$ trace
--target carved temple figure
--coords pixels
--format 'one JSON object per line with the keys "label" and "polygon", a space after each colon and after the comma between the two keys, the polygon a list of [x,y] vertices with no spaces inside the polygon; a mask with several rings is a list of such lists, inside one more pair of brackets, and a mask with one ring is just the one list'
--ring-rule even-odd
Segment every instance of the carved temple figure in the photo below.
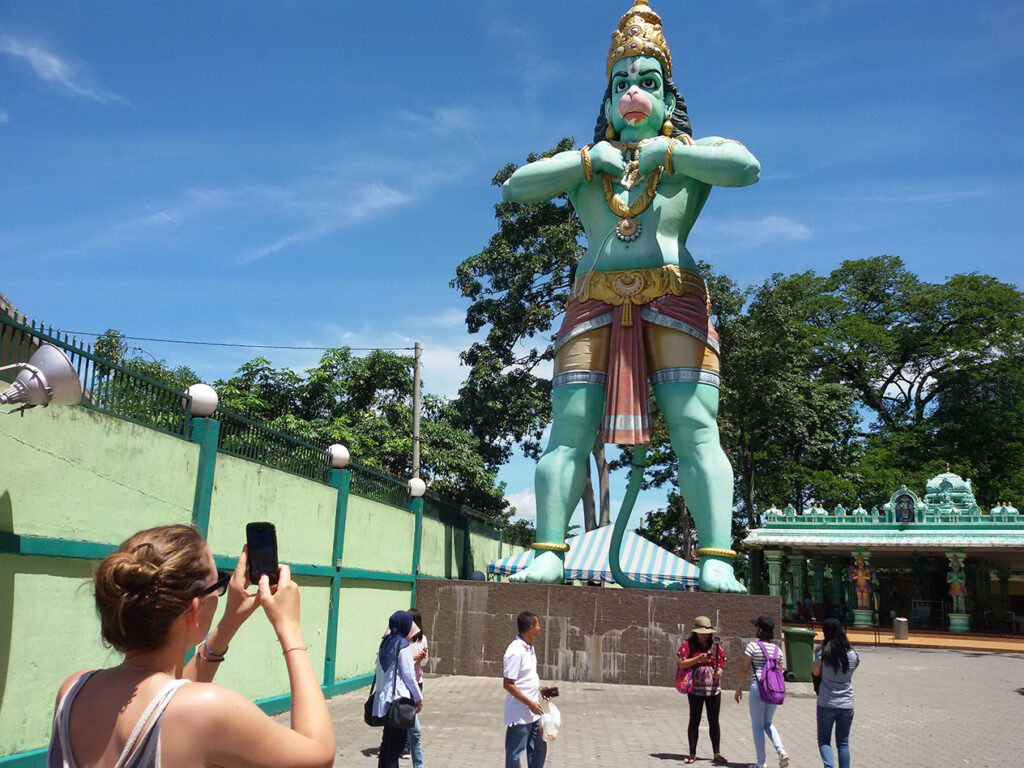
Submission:
{"label": "carved temple figure", "polygon": [[849,569],[850,578],[855,584],[856,601],[858,610],[871,610],[871,586],[874,576],[873,568],[866,563],[863,555],[857,555],[854,564]]}
{"label": "carved temple figure", "polygon": [[673,449],[679,458],[679,485],[696,523],[702,547],[698,551],[702,591],[745,592],[732,570],[736,554],[731,548],[732,468],[720,445],[717,418],[719,402],[719,338],[711,322],[708,291],[685,242],[713,186],[738,187],[757,182],[761,166],[740,142],[713,136],[694,140],[684,100],[672,80],[672,60],[659,17],[645,0],[637,0],[615,29],[606,63],[607,84],[591,145],[518,168],[502,189],[504,200],[532,203],[567,194],[583,224],[589,248],[578,265],[563,323],[557,335],[552,396],[553,420],[550,437],[536,471],[537,537],[534,562],[511,580],[561,583],[567,523],[582,495],[588,457],[600,429],[606,442],[635,446],[629,487],[617,523],[611,556],[613,573],[618,569],[617,544],[636,495],[650,437],[649,386],[666,421]]}
{"label": "carved temple figure", "polygon": [[949,571],[947,575],[947,582],[949,585],[949,593],[952,603],[952,608],[951,613],[961,614],[966,613],[965,588],[965,574],[961,560],[958,555],[951,555],[950,561]]}

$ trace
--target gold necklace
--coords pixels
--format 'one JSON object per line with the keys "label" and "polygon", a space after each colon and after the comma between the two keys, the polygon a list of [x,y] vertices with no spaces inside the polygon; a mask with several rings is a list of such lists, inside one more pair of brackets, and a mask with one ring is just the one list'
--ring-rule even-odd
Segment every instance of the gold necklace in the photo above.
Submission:
{"label": "gold necklace", "polygon": [[621,219],[615,225],[615,236],[622,241],[628,242],[638,239],[641,233],[641,222],[635,220],[650,204],[654,200],[663,170],[659,167],[650,175],[643,191],[628,207],[614,192],[611,178],[606,174],[602,174],[602,181],[604,194],[609,210]]}

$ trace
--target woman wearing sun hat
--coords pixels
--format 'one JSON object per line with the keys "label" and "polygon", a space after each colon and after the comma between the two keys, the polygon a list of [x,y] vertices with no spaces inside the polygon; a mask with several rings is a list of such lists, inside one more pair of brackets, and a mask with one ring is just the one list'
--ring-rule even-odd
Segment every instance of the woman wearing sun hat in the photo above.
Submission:
{"label": "woman wearing sun hat", "polygon": [[707,710],[707,717],[715,764],[723,764],[727,762],[720,752],[720,734],[719,717],[721,698],[721,681],[726,655],[720,644],[714,640],[714,629],[709,618],[705,616],[697,616],[689,638],[682,643],[678,650],[677,690],[688,695],[689,709],[688,740],[689,752],[682,762],[692,764],[696,759],[696,749],[703,709]]}

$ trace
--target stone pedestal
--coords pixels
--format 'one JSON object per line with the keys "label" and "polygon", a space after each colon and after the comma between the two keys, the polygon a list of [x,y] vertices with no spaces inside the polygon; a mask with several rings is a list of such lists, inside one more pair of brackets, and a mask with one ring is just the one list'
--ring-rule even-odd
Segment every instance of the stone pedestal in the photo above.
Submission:
{"label": "stone pedestal", "polygon": [[963,613],[948,613],[949,625],[949,631],[953,633],[967,633],[970,631],[969,622],[970,615]]}
{"label": "stone pedestal", "polygon": [[525,609],[539,615],[543,631],[536,645],[539,675],[543,681],[562,680],[666,686],[674,685],[677,647],[690,633],[695,616],[704,615],[719,626],[716,634],[728,658],[723,683],[726,690],[736,689],[746,643],[755,638],[751,620],[764,613],[780,621],[780,599],[766,596],[522,584],[424,579],[417,582],[417,606],[423,613],[431,650],[425,672],[493,677],[499,693],[503,654],[516,633],[516,616]]}
{"label": "stone pedestal", "polygon": [[869,609],[853,609],[854,621],[854,627],[863,628],[871,628],[873,625],[873,611]]}

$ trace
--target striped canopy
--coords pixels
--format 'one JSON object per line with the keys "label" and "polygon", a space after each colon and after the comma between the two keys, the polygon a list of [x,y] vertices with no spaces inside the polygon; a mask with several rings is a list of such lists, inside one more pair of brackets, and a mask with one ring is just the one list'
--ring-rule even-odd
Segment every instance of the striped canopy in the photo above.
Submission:
{"label": "striped canopy", "polygon": [[[620,563],[624,572],[635,580],[646,583],[683,582],[688,586],[697,586],[699,581],[699,568],[631,531],[626,531],[623,537]],[[570,549],[565,558],[565,579],[570,580],[614,582],[609,563],[609,549],[612,536],[612,525],[608,525],[577,535],[568,541]],[[531,550],[494,561],[488,565],[488,573],[498,575],[509,575],[526,568],[532,561],[535,552]]]}

